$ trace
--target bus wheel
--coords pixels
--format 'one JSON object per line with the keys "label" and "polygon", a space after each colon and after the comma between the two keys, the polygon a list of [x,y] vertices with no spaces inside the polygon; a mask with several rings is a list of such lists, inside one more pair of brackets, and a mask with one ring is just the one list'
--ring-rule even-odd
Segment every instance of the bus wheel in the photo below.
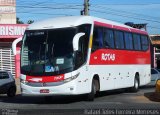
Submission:
{"label": "bus wheel", "polygon": [[96,85],[96,80],[93,80],[92,82],[91,91],[87,96],[87,100],[90,101],[94,101],[94,99],[96,92],[96,88],[97,90]]}
{"label": "bus wheel", "polygon": [[138,75],[136,75],[134,81],[134,85],[131,89],[132,92],[137,92],[139,89],[139,81],[138,77],[139,79]]}

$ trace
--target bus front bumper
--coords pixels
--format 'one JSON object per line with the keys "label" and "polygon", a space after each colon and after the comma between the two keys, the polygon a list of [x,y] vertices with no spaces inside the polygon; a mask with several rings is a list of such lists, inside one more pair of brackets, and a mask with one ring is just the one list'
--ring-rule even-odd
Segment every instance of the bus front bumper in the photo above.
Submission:
{"label": "bus front bumper", "polygon": [[34,87],[21,83],[21,94],[24,96],[47,96],[51,95],[49,96],[54,95],[75,95],[77,94],[76,90],[76,86],[74,81],[70,81],[72,82],[67,83],[57,86],[38,87]]}

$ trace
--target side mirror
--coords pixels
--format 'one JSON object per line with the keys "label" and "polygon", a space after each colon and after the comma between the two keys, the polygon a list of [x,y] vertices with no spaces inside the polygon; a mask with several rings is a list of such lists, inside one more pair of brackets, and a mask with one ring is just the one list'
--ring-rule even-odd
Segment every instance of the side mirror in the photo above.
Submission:
{"label": "side mirror", "polygon": [[16,55],[16,47],[17,43],[21,41],[22,39],[22,37],[19,38],[13,41],[12,45],[12,49],[13,55]]}
{"label": "side mirror", "polygon": [[76,51],[77,51],[79,47],[78,43],[79,45],[79,41],[80,37],[84,36],[86,34],[84,33],[78,33],[74,36],[73,41],[73,50]]}

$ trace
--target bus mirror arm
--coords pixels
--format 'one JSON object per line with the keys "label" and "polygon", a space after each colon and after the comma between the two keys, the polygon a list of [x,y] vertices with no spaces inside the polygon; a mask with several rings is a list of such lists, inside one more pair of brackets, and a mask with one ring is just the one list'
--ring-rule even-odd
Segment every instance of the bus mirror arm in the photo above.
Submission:
{"label": "bus mirror arm", "polygon": [[80,32],[82,33],[78,33],[74,36],[73,41],[73,50],[76,51],[78,50],[79,44],[78,46],[80,37],[84,36],[86,34],[84,33]]}
{"label": "bus mirror arm", "polygon": [[19,38],[13,41],[12,45],[12,49],[13,55],[16,55],[16,47],[18,43],[22,40],[22,37]]}

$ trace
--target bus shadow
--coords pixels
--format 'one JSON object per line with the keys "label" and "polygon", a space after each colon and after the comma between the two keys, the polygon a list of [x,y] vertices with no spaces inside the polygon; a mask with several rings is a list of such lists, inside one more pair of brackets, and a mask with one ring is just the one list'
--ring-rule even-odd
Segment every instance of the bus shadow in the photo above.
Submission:
{"label": "bus shadow", "polygon": [[146,86],[142,86],[139,88],[146,89],[152,89],[156,87],[152,85],[144,85]]}
{"label": "bus shadow", "polygon": [[68,104],[72,103],[81,102],[86,100],[86,96],[82,95],[72,96],[52,96],[51,98],[47,99],[45,97],[37,96],[32,96],[30,97],[26,96],[22,96],[20,94],[16,95],[17,96],[10,98],[11,97],[7,97],[7,95],[0,95],[0,102],[7,103],[22,104]]}
{"label": "bus shadow", "polygon": [[102,97],[109,96],[116,95],[128,92],[126,89],[115,89],[117,90],[112,90],[99,92],[96,96],[97,98]]}
{"label": "bus shadow", "polygon": [[[6,96],[8,95],[0,95],[0,102],[8,103],[23,104],[68,104],[80,102],[84,102],[87,101],[87,96],[85,95],[68,96],[52,96],[52,97],[47,99],[47,101],[45,97],[39,97],[41,96],[37,97],[37,96],[32,97],[22,96],[19,94],[15,95],[17,96],[10,98]],[[102,97],[115,95],[124,93],[126,91],[124,90],[114,90],[112,91],[106,91],[98,93],[95,97],[95,99],[96,101],[96,98],[100,98]]]}

